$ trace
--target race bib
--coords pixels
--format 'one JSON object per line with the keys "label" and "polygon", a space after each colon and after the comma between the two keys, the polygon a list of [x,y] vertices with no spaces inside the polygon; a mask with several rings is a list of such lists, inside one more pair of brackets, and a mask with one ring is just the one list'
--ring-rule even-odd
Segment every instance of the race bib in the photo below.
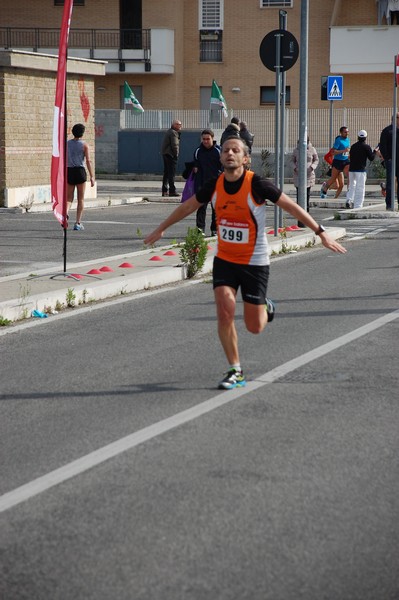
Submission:
{"label": "race bib", "polygon": [[225,219],[222,219],[219,225],[219,235],[222,240],[229,243],[244,244],[248,243],[249,237],[249,224],[244,222],[229,221]]}

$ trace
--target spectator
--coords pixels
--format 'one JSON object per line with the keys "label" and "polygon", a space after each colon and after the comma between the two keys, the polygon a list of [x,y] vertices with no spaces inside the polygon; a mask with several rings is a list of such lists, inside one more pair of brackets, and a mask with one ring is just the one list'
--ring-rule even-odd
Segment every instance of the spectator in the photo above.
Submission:
{"label": "spectator", "polygon": [[179,153],[180,139],[182,124],[179,120],[173,120],[171,127],[165,134],[162,144],[161,152],[163,159],[164,167],[162,187],[162,196],[178,197],[179,195],[176,190],[175,183],[176,169]]}
{"label": "spectator", "polygon": [[396,19],[396,24],[399,25],[399,0],[388,0],[388,2],[387,13],[390,19],[390,25],[394,25]]}
{"label": "spectator", "polygon": [[344,186],[344,173],[348,174],[349,164],[349,159],[350,139],[348,136],[348,129],[345,125],[340,128],[340,135],[336,137],[332,148],[334,157],[332,164],[332,173],[330,178],[322,184],[320,192],[320,198],[326,198],[329,187],[337,180],[338,185],[335,197],[336,200],[339,196]]}
{"label": "spectator", "polygon": [[[199,191],[207,180],[218,176],[222,170],[222,166],[220,160],[220,148],[216,143],[214,139],[214,132],[210,129],[204,129],[201,134],[201,145],[194,151],[194,156],[195,188],[195,194]],[[203,203],[196,213],[196,224],[198,229],[205,233],[205,228],[206,214],[208,203]],[[211,235],[214,236],[217,232],[215,214],[212,206]]]}
{"label": "spectator", "polygon": [[67,172],[67,216],[73,201],[75,187],[77,190],[77,205],[76,220],[73,229],[78,231],[85,230],[81,220],[84,208],[84,197],[87,177],[84,165],[85,161],[90,177],[91,188],[94,186],[94,177],[90,157],[89,147],[87,143],[82,140],[85,130],[85,126],[80,123],[73,125],[72,132],[74,138],[67,142],[68,165]]}
{"label": "spectator", "polygon": [[[387,211],[391,209],[391,202],[392,192],[391,188],[392,166],[392,131],[393,133],[392,123],[382,130],[380,136],[379,151],[383,159],[386,171],[386,194],[385,198]],[[399,111],[396,115],[396,182],[398,181],[399,169]],[[399,203],[399,188],[398,190],[398,205]]]}
{"label": "spectator", "polygon": [[231,137],[235,137],[236,138],[240,137],[240,133],[239,120],[237,117],[232,117],[230,124],[226,127],[222,134],[220,142],[220,146],[222,146],[225,140]]}
{"label": "spectator", "polygon": [[361,130],[358,134],[358,141],[352,145],[350,152],[349,181],[346,199],[346,208],[362,208],[365,195],[365,187],[367,176],[366,168],[368,159],[373,162],[376,154],[376,150],[372,150],[370,146],[366,143],[367,135],[367,131]]}
{"label": "spectator", "polygon": [[[307,168],[306,166],[307,174],[307,201],[306,199],[307,212],[309,212],[310,191],[312,186],[315,184],[315,172],[317,167],[319,163],[319,158],[316,150],[313,145],[309,141],[309,137],[307,140]],[[294,150],[292,155],[293,175],[293,179],[296,189],[297,203],[298,201],[298,182],[299,178],[298,174],[299,162],[299,140],[297,146]]]}
{"label": "spectator", "polygon": [[388,25],[389,24],[390,24],[388,8],[388,0],[376,0],[377,4],[378,24],[378,25],[382,25],[383,17],[385,16]]}
{"label": "spectator", "polygon": [[244,140],[248,147],[249,154],[248,155],[248,162],[246,166],[247,170],[250,170],[251,166],[251,158],[254,135],[249,131],[247,127],[247,123],[243,121],[241,121],[239,125],[240,129],[239,136]]}

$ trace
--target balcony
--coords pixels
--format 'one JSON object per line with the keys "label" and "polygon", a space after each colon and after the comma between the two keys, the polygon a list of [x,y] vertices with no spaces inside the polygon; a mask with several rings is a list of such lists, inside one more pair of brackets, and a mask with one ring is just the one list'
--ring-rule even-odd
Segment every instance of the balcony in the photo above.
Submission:
{"label": "balcony", "polygon": [[[122,72],[137,74],[145,73],[162,74],[169,74],[174,73],[174,31],[166,29],[119,30],[111,29],[71,29],[69,36],[68,49],[68,57],[107,61],[106,74]],[[0,48],[29,51],[45,54],[58,54],[59,37],[60,33],[59,29],[0,27]]]}
{"label": "balcony", "polygon": [[399,51],[399,26],[364,26],[330,27],[330,72],[338,74],[355,73],[392,73],[394,66],[394,57]]}

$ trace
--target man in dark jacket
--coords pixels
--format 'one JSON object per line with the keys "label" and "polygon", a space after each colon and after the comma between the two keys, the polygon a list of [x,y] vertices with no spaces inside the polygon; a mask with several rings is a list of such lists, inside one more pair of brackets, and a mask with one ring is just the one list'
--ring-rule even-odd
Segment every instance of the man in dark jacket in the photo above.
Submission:
{"label": "man in dark jacket", "polygon": [[226,127],[222,134],[220,142],[220,146],[222,146],[225,140],[231,137],[235,137],[238,138],[240,134],[239,122],[240,122],[238,118],[236,117],[232,117],[230,124]]}
{"label": "man in dark jacket", "polygon": [[240,129],[239,135],[244,141],[248,147],[249,155],[249,160],[246,167],[248,171],[249,169],[250,171],[251,163],[251,156],[254,137],[254,134],[253,134],[249,131],[247,127],[247,123],[243,121],[241,121],[239,125]]}
{"label": "man in dark jacket", "polygon": [[[387,211],[391,209],[391,186],[392,164],[392,124],[383,129],[380,135],[379,150],[384,161],[386,172],[386,194],[385,198]],[[399,169],[399,111],[396,115],[396,180],[398,183]],[[398,190],[398,205],[399,203],[399,188]]]}
{"label": "man in dark jacket", "polygon": [[[214,132],[210,129],[204,129],[201,134],[201,145],[195,150],[194,155],[195,187],[195,194],[199,191],[207,180],[218,177],[222,170],[222,166],[220,160],[220,148],[214,140]],[[208,203],[204,203],[197,211],[196,216],[196,224],[198,229],[205,233],[205,224],[207,207]],[[217,232],[215,214],[212,207],[211,234],[213,237]]]}
{"label": "man in dark jacket", "polygon": [[367,133],[364,129],[358,132],[358,141],[351,146],[349,158],[350,162],[349,169],[349,183],[346,198],[346,208],[362,208],[365,195],[365,185],[367,177],[366,167],[367,165],[367,159],[373,162],[376,152],[366,143]]}
{"label": "man in dark jacket", "polygon": [[162,196],[168,196],[168,184],[169,186],[169,196],[177,197],[179,195],[176,190],[175,185],[176,168],[178,159],[180,143],[180,133],[182,126],[181,122],[175,119],[172,123],[171,128],[166,133],[163,139],[161,153],[163,158],[164,166],[162,189]]}

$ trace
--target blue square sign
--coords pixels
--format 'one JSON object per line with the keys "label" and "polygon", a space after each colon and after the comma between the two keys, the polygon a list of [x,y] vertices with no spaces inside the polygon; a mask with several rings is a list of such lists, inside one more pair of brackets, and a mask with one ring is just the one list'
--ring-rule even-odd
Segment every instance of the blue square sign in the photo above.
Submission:
{"label": "blue square sign", "polygon": [[338,76],[328,76],[327,81],[327,100],[343,100],[343,76],[336,75]]}

